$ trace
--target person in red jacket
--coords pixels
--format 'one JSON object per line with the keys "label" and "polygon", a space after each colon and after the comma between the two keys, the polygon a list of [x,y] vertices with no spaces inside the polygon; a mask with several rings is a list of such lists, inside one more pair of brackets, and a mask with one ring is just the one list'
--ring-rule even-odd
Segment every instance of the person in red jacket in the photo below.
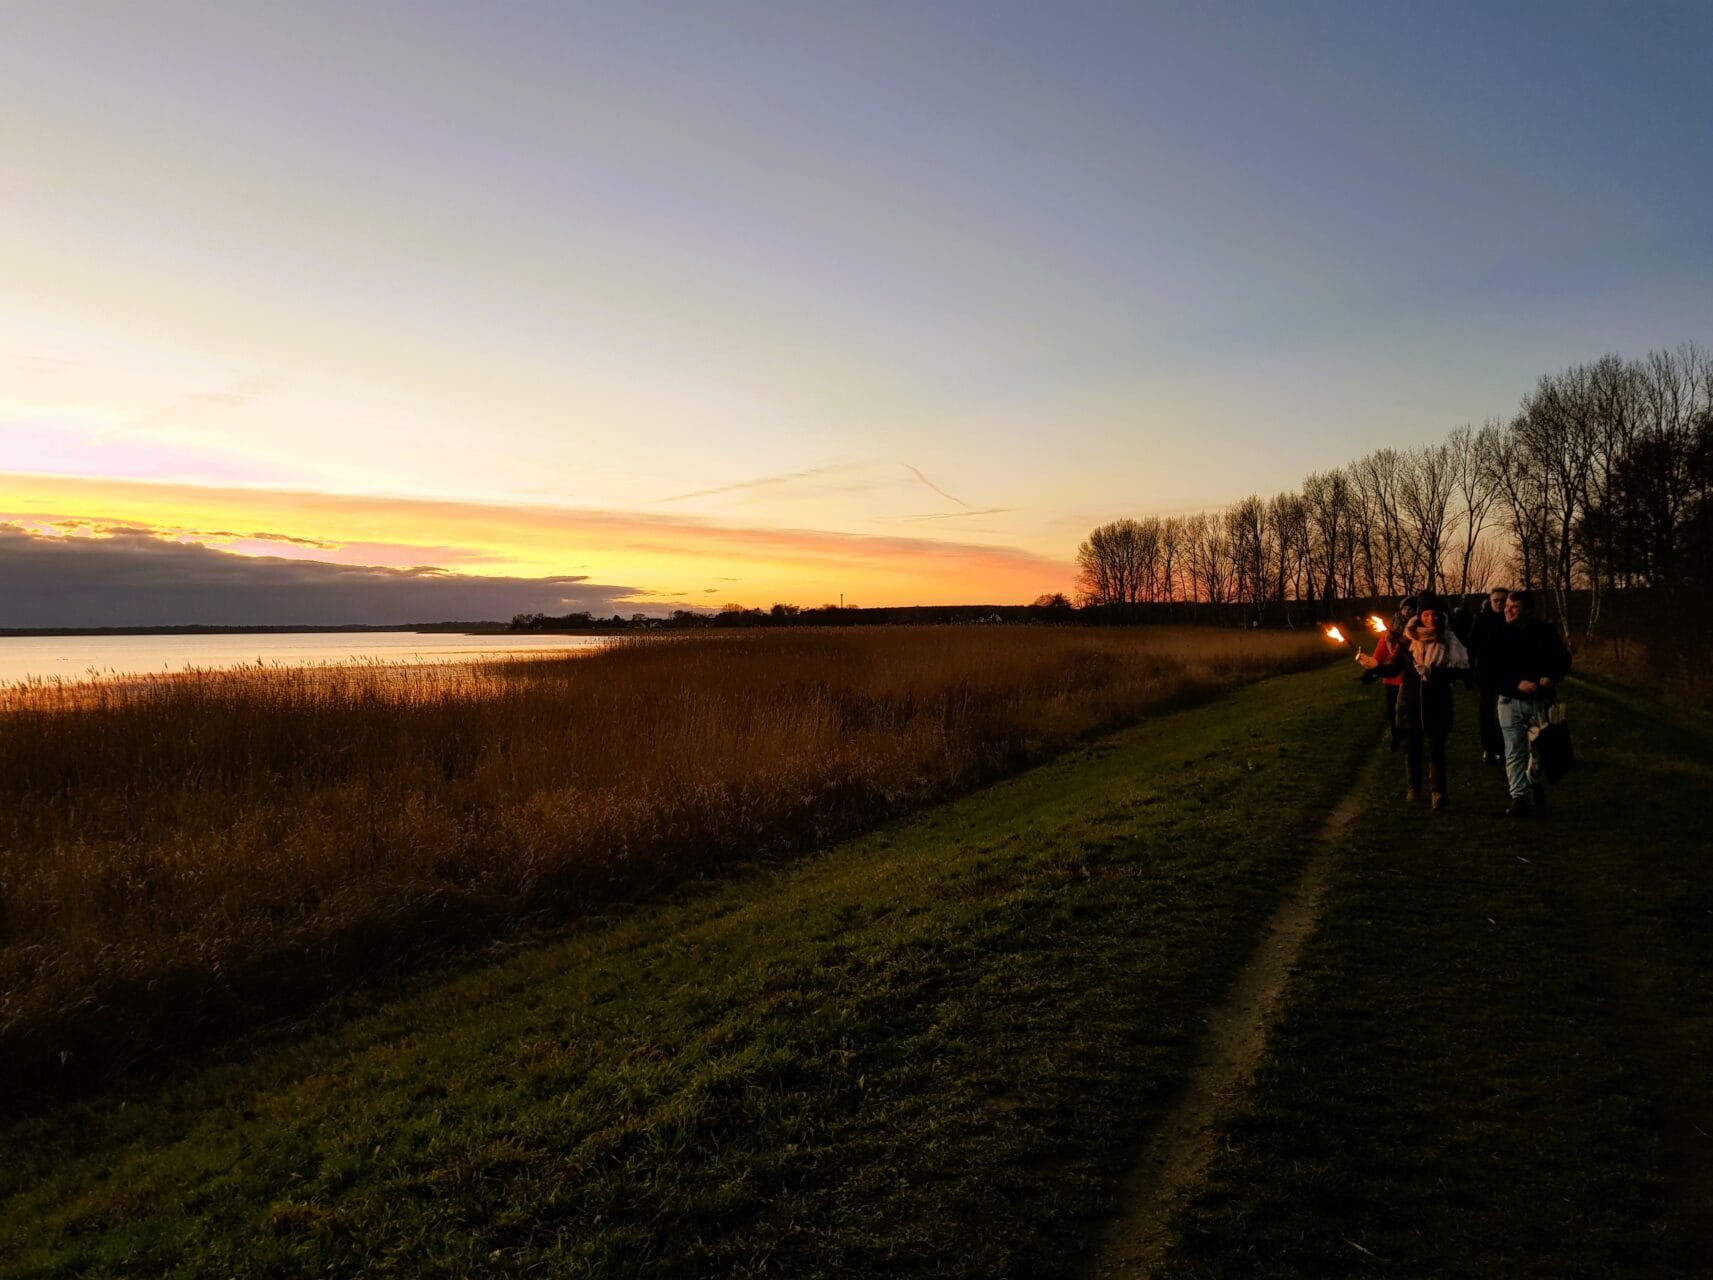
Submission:
{"label": "person in red jacket", "polygon": [[[1403,629],[1415,614],[1416,597],[1405,597],[1400,603],[1389,630],[1380,637],[1373,655],[1379,665],[1387,663],[1404,646]],[[1397,751],[1403,739],[1397,720],[1397,700],[1403,678],[1401,673],[1383,678],[1385,702],[1385,719],[1389,734],[1389,750]]]}

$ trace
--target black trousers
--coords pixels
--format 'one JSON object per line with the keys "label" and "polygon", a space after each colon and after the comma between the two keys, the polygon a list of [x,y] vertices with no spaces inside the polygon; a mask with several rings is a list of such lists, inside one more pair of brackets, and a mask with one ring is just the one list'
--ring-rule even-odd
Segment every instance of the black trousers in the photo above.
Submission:
{"label": "black trousers", "polygon": [[1428,769],[1428,780],[1433,794],[1449,795],[1446,759],[1447,734],[1443,732],[1427,732],[1417,729],[1405,731],[1406,768],[1409,787],[1418,792],[1422,790],[1424,754]]}
{"label": "black trousers", "polygon": [[1399,693],[1399,686],[1390,684],[1383,685],[1385,702],[1385,722],[1390,732],[1391,744],[1395,749],[1400,740],[1400,731],[1397,726],[1396,715],[1396,709]]}
{"label": "black trousers", "polygon": [[1497,717],[1497,687],[1482,685],[1477,688],[1480,736],[1483,753],[1503,758],[1506,748]]}

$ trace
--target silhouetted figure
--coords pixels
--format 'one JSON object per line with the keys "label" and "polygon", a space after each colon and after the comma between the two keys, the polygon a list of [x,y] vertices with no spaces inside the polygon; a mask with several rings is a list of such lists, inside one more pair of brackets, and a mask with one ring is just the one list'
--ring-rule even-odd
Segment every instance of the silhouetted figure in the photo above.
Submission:
{"label": "silhouetted figure", "polygon": [[1501,763],[1506,751],[1497,716],[1497,681],[1494,651],[1499,634],[1505,626],[1505,605],[1509,592],[1507,587],[1495,585],[1490,590],[1471,626],[1467,641],[1478,697],[1479,728],[1484,762],[1490,764]]}

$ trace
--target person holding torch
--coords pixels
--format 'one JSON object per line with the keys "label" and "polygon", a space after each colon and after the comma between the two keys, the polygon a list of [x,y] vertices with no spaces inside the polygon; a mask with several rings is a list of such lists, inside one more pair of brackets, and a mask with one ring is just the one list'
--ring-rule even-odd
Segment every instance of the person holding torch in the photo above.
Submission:
{"label": "person holding torch", "polygon": [[[1374,630],[1380,636],[1373,655],[1378,665],[1384,665],[1405,646],[1402,630],[1415,615],[1416,597],[1410,596],[1402,599],[1390,624],[1375,626]],[[1389,750],[1396,752],[1403,738],[1397,719],[1397,705],[1402,679],[1402,674],[1381,677],[1371,670],[1364,680],[1380,679],[1383,685],[1385,702],[1385,721],[1388,731]]]}
{"label": "person holding torch", "polygon": [[1469,653],[1450,628],[1446,612],[1436,597],[1425,593],[1418,600],[1419,612],[1403,626],[1403,645],[1383,662],[1372,656],[1358,653],[1357,662],[1382,677],[1401,676],[1396,706],[1396,722],[1402,734],[1406,750],[1407,800],[1413,802],[1421,799],[1424,762],[1434,811],[1442,811],[1450,804],[1446,746],[1453,720],[1453,684],[1469,680]]}

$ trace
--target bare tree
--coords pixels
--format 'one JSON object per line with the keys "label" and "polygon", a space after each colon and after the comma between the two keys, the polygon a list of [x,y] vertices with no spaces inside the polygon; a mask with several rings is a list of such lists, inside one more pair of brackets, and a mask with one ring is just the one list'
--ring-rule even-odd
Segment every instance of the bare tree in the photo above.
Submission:
{"label": "bare tree", "polygon": [[1365,549],[1370,594],[1390,593],[1411,587],[1408,562],[1408,548],[1399,496],[1402,459],[1397,450],[1384,449],[1368,454],[1351,465],[1351,477],[1362,506],[1368,543]]}
{"label": "bare tree", "polygon": [[1121,519],[1096,527],[1077,549],[1078,587],[1085,602],[1097,605],[1130,604],[1139,601],[1144,576],[1143,553],[1143,532],[1139,523],[1132,519]]}
{"label": "bare tree", "polygon": [[1526,465],[1534,472],[1539,513],[1540,561],[1538,571],[1554,602],[1557,616],[1567,632],[1571,629],[1570,596],[1576,580],[1579,515],[1596,432],[1589,370],[1585,365],[1541,378],[1534,393],[1524,399],[1522,410],[1512,424],[1512,432]]}
{"label": "bare tree", "polygon": [[1577,498],[1578,516],[1577,553],[1583,567],[1588,604],[1585,626],[1587,637],[1591,640],[1599,622],[1606,591],[1619,583],[1618,527],[1612,517],[1618,512],[1617,489],[1623,460],[1631,455],[1642,415],[1644,367],[1610,354],[1586,369],[1581,388],[1587,463],[1581,474],[1582,489]]}
{"label": "bare tree", "polygon": [[1312,605],[1313,593],[1305,590],[1309,553],[1308,523],[1305,500],[1298,492],[1281,492],[1268,502],[1267,519],[1272,530],[1273,582],[1271,593],[1286,625],[1294,625],[1289,602],[1307,597]]}
{"label": "bare tree", "polygon": [[1182,520],[1178,517],[1169,517],[1162,522],[1160,540],[1162,599],[1169,603],[1178,599],[1178,578],[1181,573],[1180,554],[1182,542]]}
{"label": "bare tree", "polygon": [[1483,540],[1498,493],[1492,457],[1499,444],[1500,428],[1498,422],[1489,419],[1477,433],[1466,425],[1451,432],[1447,439],[1459,507],[1458,524],[1463,536],[1458,562],[1458,591],[1460,595],[1484,589],[1493,582],[1493,557],[1490,551],[1483,551]]}
{"label": "bare tree", "polygon": [[1193,598],[1215,605],[1229,603],[1233,587],[1233,570],[1224,519],[1199,512],[1185,521],[1184,529],[1185,539],[1184,551],[1192,583]]}
{"label": "bare tree", "polygon": [[1302,494],[1306,527],[1311,546],[1308,587],[1312,604],[1318,575],[1323,616],[1330,616],[1331,605],[1341,596],[1340,562],[1354,551],[1354,513],[1350,480],[1345,470],[1312,473],[1305,477]]}
{"label": "bare tree", "polygon": [[1697,437],[1701,422],[1713,406],[1713,357],[1691,345],[1674,352],[1655,352],[1635,371],[1638,397],[1637,427],[1617,464],[1609,510],[1601,523],[1610,530],[1617,571],[1655,586],[1676,578],[1684,534],[1697,498]]}
{"label": "bare tree", "polygon": [[1494,585],[1502,575],[1503,557],[1495,539],[1485,538],[1476,543],[1473,549],[1466,557],[1466,580],[1472,584],[1483,584],[1477,590]]}
{"label": "bare tree", "polygon": [[1162,522],[1158,516],[1136,522],[1136,550],[1139,581],[1136,600],[1151,602],[1161,600],[1160,569]]}
{"label": "bare tree", "polygon": [[1501,496],[1512,544],[1511,549],[1519,586],[1536,582],[1535,567],[1543,556],[1542,511],[1545,502],[1539,497],[1540,479],[1528,464],[1528,458],[1514,431],[1508,428],[1501,437],[1490,461],[1494,486]]}
{"label": "bare tree", "polygon": [[1452,452],[1448,444],[1441,444],[1413,452],[1404,458],[1398,473],[1398,501],[1408,535],[1409,557],[1416,586],[1429,591],[1440,591],[1441,566],[1447,540],[1456,517],[1452,509],[1452,498],[1456,481]]}
{"label": "bare tree", "polygon": [[1263,614],[1267,598],[1268,533],[1265,502],[1257,495],[1252,494],[1226,510],[1224,524],[1235,570],[1234,596],[1249,607],[1252,619],[1258,622]]}

